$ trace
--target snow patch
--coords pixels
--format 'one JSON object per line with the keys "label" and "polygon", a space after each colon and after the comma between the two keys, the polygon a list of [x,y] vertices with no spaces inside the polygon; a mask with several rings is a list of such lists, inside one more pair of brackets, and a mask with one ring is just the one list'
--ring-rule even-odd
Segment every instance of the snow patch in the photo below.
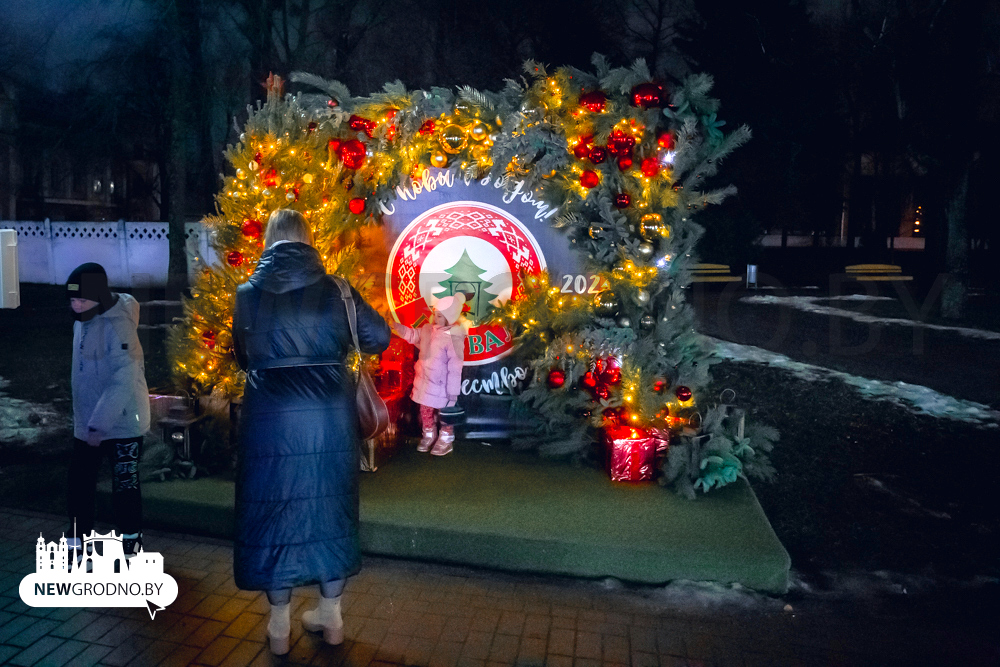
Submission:
{"label": "snow patch", "polygon": [[1000,413],[987,405],[946,395],[927,387],[899,381],[889,382],[865,378],[820,366],[796,361],[786,356],[757,347],[739,344],[708,337],[714,343],[716,356],[734,361],[756,363],[784,369],[801,379],[811,381],[839,380],[851,386],[864,396],[876,400],[886,401],[915,412],[992,428],[1000,428]]}
{"label": "snow patch", "polygon": [[3,391],[9,386],[9,382],[0,376],[0,442],[7,443],[17,442],[26,445],[33,445],[51,433],[67,426],[67,419],[50,404],[37,404],[7,396]]}
{"label": "snow patch", "polygon": [[968,337],[986,340],[1000,340],[1000,332],[972,328],[932,324],[911,319],[878,317],[836,307],[821,305],[816,302],[825,301],[896,301],[891,297],[862,295],[822,296],[789,296],[757,295],[740,298],[740,302],[785,306],[811,313],[831,316],[844,317],[861,323],[882,324],[917,327],[938,331],[949,332]]}
{"label": "snow patch", "polygon": [[668,609],[691,613],[718,611],[730,613],[736,610],[749,611],[780,611],[784,605],[784,601],[744,587],[737,583],[727,584],[705,581],[676,580],[654,591],[650,597]]}

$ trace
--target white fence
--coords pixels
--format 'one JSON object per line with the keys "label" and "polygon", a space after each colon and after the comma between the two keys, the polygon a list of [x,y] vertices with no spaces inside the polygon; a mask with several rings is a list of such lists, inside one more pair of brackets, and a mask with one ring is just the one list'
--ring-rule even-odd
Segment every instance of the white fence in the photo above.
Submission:
{"label": "white fence", "polygon": [[[113,287],[161,287],[167,284],[169,257],[168,222],[54,222],[46,221],[0,221],[0,228],[17,230],[19,281],[25,283],[63,284],[74,268],[85,262],[96,262],[105,267]],[[210,246],[208,236],[201,223],[187,223],[185,227],[188,273],[192,281],[203,265],[217,261],[216,255]]]}

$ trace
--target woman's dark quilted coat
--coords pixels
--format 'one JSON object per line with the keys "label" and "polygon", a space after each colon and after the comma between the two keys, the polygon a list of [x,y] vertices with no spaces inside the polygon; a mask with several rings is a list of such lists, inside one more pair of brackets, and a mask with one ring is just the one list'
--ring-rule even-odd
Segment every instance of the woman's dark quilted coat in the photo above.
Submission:
{"label": "woman's dark quilted coat", "polygon": [[[325,273],[317,250],[304,243],[284,242],[265,251],[249,281],[237,290],[233,327],[235,354],[247,377],[241,420],[236,491],[236,530],[234,568],[236,585],[245,590],[275,590],[348,577],[361,569],[358,529],[358,432],[354,384],[344,360],[353,344],[345,306],[334,280]],[[391,334],[386,322],[352,289],[356,306],[359,343],[365,353],[379,353],[387,347]]]}

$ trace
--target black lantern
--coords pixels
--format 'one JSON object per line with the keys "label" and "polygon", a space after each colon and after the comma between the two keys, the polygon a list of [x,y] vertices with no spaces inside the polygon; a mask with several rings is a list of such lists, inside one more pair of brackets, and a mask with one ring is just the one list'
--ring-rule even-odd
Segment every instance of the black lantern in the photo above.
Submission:
{"label": "black lantern", "polygon": [[209,415],[197,415],[188,405],[178,405],[170,408],[167,416],[158,422],[161,428],[163,441],[174,447],[177,453],[179,466],[190,467],[190,476],[194,476],[196,470],[191,453],[201,454],[203,442],[203,437],[197,426],[206,419]]}

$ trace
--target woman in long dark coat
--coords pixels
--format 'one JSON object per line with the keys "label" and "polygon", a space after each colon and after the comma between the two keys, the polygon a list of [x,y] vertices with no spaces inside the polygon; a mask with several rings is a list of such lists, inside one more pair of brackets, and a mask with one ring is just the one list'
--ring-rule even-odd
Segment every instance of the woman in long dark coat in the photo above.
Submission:
{"label": "woman in long dark coat", "polygon": [[[237,290],[233,326],[234,348],[239,364],[247,373],[240,432],[236,494],[235,582],[243,590],[265,590],[272,608],[268,629],[273,653],[282,654],[288,651],[290,626],[289,609],[292,587],[319,583],[321,590],[320,607],[303,615],[303,626],[312,631],[322,630],[327,643],[343,642],[340,596],[346,579],[360,570],[358,489],[359,439],[354,384],[344,358],[353,344],[345,304],[332,277],[326,273],[307,222],[297,211],[278,210],[271,215],[265,232],[265,250],[251,278]],[[384,319],[353,290],[359,342],[364,353],[382,352],[388,345],[391,333]]]}

